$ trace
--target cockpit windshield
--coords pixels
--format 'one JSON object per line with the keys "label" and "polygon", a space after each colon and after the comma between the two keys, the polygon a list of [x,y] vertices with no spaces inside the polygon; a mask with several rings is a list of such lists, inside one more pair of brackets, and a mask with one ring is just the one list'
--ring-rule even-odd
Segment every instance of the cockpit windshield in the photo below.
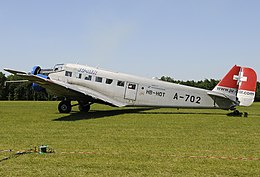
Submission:
{"label": "cockpit windshield", "polygon": [[55,72],[62,71],[64,68],[64,64],[56,64],[54,67],[53,71]]}

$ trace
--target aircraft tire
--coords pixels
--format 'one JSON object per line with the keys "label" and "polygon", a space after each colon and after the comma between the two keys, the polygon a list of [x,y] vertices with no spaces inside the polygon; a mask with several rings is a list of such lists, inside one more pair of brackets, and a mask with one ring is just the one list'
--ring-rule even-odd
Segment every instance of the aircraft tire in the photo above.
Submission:
{"label": "aircraft tire", "polygon": [[70,113],[71,111],[72,106],[71,105],[70,101],[61,101],[58,106],[58,109],[60,113]]}
{"label": "aircraft tire", "polygon": [[88,104],[86,105],[79,105],[79,107],[78,107],[81,113],[82,112],[89,112],[90,108],[90,105]]}

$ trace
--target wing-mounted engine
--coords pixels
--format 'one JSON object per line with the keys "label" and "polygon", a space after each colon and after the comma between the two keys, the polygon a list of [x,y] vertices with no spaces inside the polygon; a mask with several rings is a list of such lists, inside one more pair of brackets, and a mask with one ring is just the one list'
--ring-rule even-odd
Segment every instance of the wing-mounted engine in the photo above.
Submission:
{"label": "wing-mounted engine", "polygon": [[[31,70],[30,74],[39,76],[39,77],[43,78],[48,79],[48,74],[52,72],[53,70],[46,69],[42,70],[40,66],[35,66],[32,68],[32,72]],[[34,91],[38,92],[45,91],[45,89],[37,84],[36,83],[32,83],[32,87]]]}
{"label": "wing-mounted engine", "polygon": [[36,75],[40,73],[41,69],[41,67],[39,66],[34,66],[32,69],[31,74]]}
{"label": "wing-mounted engine", "polygon": [[[36,91],[45,91],[45,89],[38,85],[39,84],[34,83],[30,76],[34,75],[35,76],[45,79],[49,79],[48,75],[51,73],[57,72],[53,69],[43,69],[39,66],[34,66],[31,71],[31,72],[28,73],[24,71],[20,71],[12,69],[6,68],[4,68],[4,70],[11,73],[15,75],[17,75],[26,80],[16,81],[8,81],[9,83],[12,82],[21,82],[32,81],[32,88]],[[29,78],[31,79],[28,79]]]}

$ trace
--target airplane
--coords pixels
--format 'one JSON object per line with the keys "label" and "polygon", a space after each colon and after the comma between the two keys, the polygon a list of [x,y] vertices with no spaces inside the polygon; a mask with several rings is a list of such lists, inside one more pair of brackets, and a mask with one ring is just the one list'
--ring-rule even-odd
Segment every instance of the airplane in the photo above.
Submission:
{"label": "airplane", "polygon": [[[123,73],[110,71],[85,65],[73,64],[56,64],[53,69],[43,69],[39,66],[34,66],[29,73],[12,69],[5,68],[4,70],[18,76],[22,79],[33,82],[32,87],[37,91],[41,91],[45,89],[62,99],[58,106],[59,113],[70,113],[73,106],[78,105],[81,112],[88,112],[92,103],[97,103],[120,107],[130,106],[135,107],[159,107],[178,108],[217,109],[232,110],[237,114],[241,114],[236,108],[236,106],[250,106],[254,100],[256,89],[257,76],[255,71],[248,67],[244,67],[235,65],[231,69],[215,87],[212,91],[163,81],[156,79],[150,79]],[[77,101],[79,104],[72,105],[71,101]]]}

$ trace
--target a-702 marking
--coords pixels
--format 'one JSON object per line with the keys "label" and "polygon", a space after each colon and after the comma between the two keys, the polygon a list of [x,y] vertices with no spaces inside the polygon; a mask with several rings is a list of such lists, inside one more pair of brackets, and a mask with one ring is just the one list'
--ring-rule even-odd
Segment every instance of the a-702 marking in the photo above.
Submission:
{"label": "a-702 marking", "polygon": [[178,92],[177,94],[176,92],[173,98],[175,100],[182,99],[186,99],[183,101],[187,102],[196,103],[196,104],[200,104],[201,98],[200,96],[196,96],[188,94],[185,94],[185,98],[184,96],[178,96]]}

